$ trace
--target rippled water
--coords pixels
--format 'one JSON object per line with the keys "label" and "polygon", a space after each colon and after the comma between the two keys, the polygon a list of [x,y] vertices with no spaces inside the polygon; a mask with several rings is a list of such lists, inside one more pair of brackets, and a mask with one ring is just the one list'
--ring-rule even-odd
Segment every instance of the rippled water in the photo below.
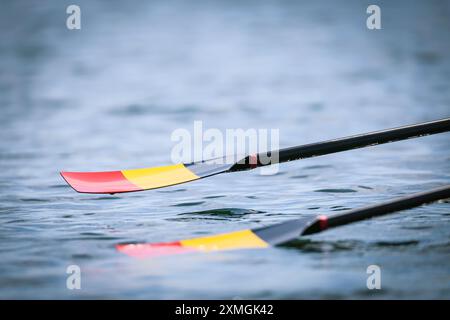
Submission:
{"label": "rippled water", "polygon": [[[450,183],[450,138],[445,134],[284,164],[276,176],[260,176],[257,171],[228,174],[160,190],[111,196],[76,194],[59,177],[59,170],[111,170],[169,164],[172,132],[178,128],[192,129],[193,120],[202,120],[208,128],[279,128],[282,147],[449,116],[450,112],[450,9],[447,1],[426,1],[412,5],[406,1],[381,1],[383,30],[371,31],[365,29],[366,1],[349,1],[344,8],[325,1],[251,1],[243,3],[236,1],[107,2],[77,1],[82,11],[82,30],[70,31],[65,28],[67,2],[54,0],[30,4],[24,1],[3,3],[0,13],[0,132],[0,298],[449,298],[450,203],[444,202],[302,238],[286,247],[166,257],[139,262],[114,250],[116,243],[134,241],[167,241],[266,225],[305,215],[327,214]],[[77,263],[82,269],[82,290],[66,290],[66,266]],[[382,291],[366,290],[366,268],[375,263],[382,269]]]}

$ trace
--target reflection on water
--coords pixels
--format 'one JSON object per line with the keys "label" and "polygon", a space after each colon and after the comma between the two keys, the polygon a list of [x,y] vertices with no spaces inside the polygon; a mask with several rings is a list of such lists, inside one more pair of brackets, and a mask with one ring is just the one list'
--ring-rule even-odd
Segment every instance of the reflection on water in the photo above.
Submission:
{"label": "reflection on water", "polygon": [[[222,175],[162,190],[111,196],[79,195],[65,185],[58,173],[61,169],[83,171],[124,169],[169,163],[172,144],[170,134],[177,128],[192,128],[193,120],[203,120],[207,128],[279,128],[282,147],[449,116],[450,112],[450,82],[449,7],[446,1],[427,1],[412,5],[406,1],[381,1],[383,30],[370,31],[365,28],[365,3],[353,0],[340,7],[327,1],[302,2],[298,1],[194,1],[108,2],[78,1],[82,11],[82,30],[70,31],[65,28],[65,3],[47,0],[31,6],[25,1],[4,2],[0,15],[0,196],[0,298],[276,298],[449,298],[449,202],[444,202],[353,225],[303,239],[281,248],[166,257],[148,261],[136,261],[115,251],[114,245],[120,242],[167,241],[267,225],[300,216],[344,210],[450,182],[450,140],[447,134],[283,164],[279,176],[259,176],[256,171]],[[366,267],[377,263],[383,272],[382,292],[373,293],[366,290]],[[82,290],[76,292],[65,289],[67,265],[78,264],[82,271]]]}

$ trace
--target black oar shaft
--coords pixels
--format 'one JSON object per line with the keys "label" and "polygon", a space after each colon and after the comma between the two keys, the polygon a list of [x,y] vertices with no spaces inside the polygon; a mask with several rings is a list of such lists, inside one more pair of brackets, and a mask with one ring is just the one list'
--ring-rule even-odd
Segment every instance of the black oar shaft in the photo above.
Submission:
{"label": "black oar shaft", "polygon": [[[450,118],[447,118],[439,120],[406,126],[363,134],[332,140],[300,146],[282,149],[278,151],[279,163],[334,153],[359,148],[398,141],[412,138],[450,131]],[[258,166],[262,166],[274,163],[264,163],[263,157],[267,158],[270,154],[262,153],[258,155]]]}
{"label": "black oar shaft", "polygon": [[344,225],[378,216],[386,215],[391,213],[416,207],[424,204],[429,203],[443,199],[450,198],[450,185],[448,185],[427,191],[413,194],[403,197],[391,200],[380,204],[372,205],[347,211],[344,213],[328,216],[324,221],[318,220],[303,232],[303,234],[310,234],[319,232],[331,228]]}
{"label": "black oar shaft", "polygon": [[447,198],[450,198],[450,185],[418,193],[407,196],[382,203],[348,211],[345,213],[333,215],[328,217],[328,228],[339,226],[354,222],[388,214],[395,212],[420,206],[424,204]]}

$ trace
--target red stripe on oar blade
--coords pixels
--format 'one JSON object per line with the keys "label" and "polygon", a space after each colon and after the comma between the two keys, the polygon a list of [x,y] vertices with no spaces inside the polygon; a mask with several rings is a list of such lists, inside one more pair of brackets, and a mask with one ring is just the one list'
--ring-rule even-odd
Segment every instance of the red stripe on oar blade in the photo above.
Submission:
{"label": "red stripe on oar blade", "polygon": [[121,171],[112,171],[110,172],[61,172],[61,174],[68,184],[72,186],[77,192],[92,193],[114,193],[136,191],[143,189],[135,185],[125,178]]}
{"label": "red stripe on oar blade", "polygon": [[176,242],[148,244],[150,243],[138,244],[125,244],[116,246],[117,250],[135,258],[147,258],[166,255],[179,254],[192,252],[197,251],[196,249],[187,247],[183,247],[180,242]]}

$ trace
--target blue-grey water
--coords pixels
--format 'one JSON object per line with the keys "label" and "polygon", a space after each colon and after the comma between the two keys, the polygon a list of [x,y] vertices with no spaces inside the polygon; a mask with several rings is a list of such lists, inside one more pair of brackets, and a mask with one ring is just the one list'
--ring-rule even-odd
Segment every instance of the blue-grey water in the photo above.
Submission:
{"label": "blue-grey water", "polygon": [[[173,143],[169,137],[176,128],[192,129],[194,120],[202,120],[206,128],[280,128],[280,143],[283,147],[450,116],[450,5],[448,1],[377,1],[382,11],[382,30],[366,29],[366,9],[371,1],[346,1],[340,5],[329,1],[44,1],[1,1],[0,18],[0,299],[183,298],[387,298],[450,298],[450,203],[445,201],[303,238],[288,246],[265,249],[168,256],[150,260],[136,260],[114,250],[117,243],[136,241],[161,242],[267,225],[306,215],[329,214],[450,183],[450,135],[444,134],[283,164],[276,176],[262,176],[256,171],[222,175],[164,189],[119,195],[92,195],[75,193],[59,176],[60,170],[79,171],[115,170],[169,164]],[[81,6],[81,30],[66,29],[66,6],[74,3]],[[81,290],[66,289],[66,267],[74,264],[81,267]],[[381,290],[367,290],[367,266],[375,264],[381,267]]]}

